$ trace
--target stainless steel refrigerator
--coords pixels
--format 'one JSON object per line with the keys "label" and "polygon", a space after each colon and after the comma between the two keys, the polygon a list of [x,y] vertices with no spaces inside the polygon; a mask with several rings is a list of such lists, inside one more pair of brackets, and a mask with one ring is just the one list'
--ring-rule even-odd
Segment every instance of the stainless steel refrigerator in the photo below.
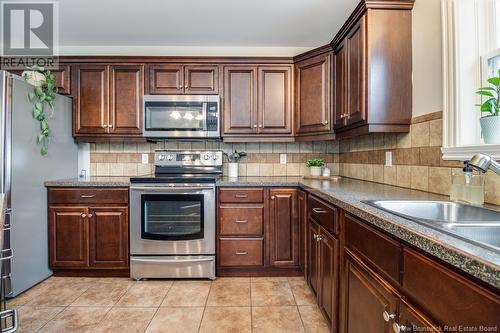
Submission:
{"label": "stainless steel refrigerator", "polygon": [[33,104],[28,99],[28,93],[33,90],[33,86],[27,83],[20,77],[0,70],[0,191],[6,194],[7,206],[4,233],[4,244],[1,254],[3,258],[12,255],[12,259],[3,261],[2,277],[7,297],[13,297],[26,290],[51,275],[49,267],[48,248],[47,192],[43,182],[50,179],[73,178],[77,176],[78,164],[78,149],[72,138],[72,99],[62,95],[56,95],[54,117],[48,120],[52,135],[49,147],[48,154],[43,157],[40,153],[40,146],[35,141],[40,128],[39,122],[32,117]]}

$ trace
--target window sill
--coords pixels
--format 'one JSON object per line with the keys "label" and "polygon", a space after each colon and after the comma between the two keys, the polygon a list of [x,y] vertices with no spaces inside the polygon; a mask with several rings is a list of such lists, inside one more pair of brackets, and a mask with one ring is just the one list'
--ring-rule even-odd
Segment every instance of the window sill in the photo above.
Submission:
{"label": "window sill", "polygon": [[481,153],[486,154],[492,156],[495,160],[500,160],[500,144],[484,144],[480,145],[475,145],[456,147],[445,147],[441,148],[443,154],[442,158],[445,160],[459,160],[463,161],[468,160],[476,153]]}

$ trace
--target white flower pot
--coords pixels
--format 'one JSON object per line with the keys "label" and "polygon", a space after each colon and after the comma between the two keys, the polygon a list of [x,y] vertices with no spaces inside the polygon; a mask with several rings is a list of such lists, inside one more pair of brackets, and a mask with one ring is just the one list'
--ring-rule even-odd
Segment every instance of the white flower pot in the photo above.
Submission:
{"label": "white flower pot", "polygon": [[322,167],[315,166],[311,166],[310,168],[309,166],[310,176],[321,176],[322,174]]}
{"label": "white flower pot", "polygon": [[237,178],[238,176],[238,163],[228,163],[228,177],[231,178]]}
{"label": "white flower pot", "polygon": [[22,74],[22,78],[26,77],[26,82],[35,86],[41,87],[39,86],[41,86],[46,82],[45,75],[39,72],[33,71],[24,71]]}
{"label": "white flower pot", "polygon": [[488,116],[480,118],[480,121],[482,136],[486,144],[500,144],[500,116]]}

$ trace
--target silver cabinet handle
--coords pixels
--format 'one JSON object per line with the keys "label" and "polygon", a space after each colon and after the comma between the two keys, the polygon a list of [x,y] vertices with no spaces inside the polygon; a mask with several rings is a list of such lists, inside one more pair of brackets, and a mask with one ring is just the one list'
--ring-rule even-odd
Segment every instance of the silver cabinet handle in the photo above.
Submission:
{"label": "silver cabinet handle", "polygon": [[324,238],[324,236],[320,234],[318,234],[316,239],[318,242],[323,240]]}
{"label": "silver cabinet handle", "polygon": [[93,216],[93,214],[88,214],[88,218],[92,218]]}
{"label": "silver cabinet handle", "polygon": [[235,198],[246,198],[249,196],[246,194],[235,194]]}
{"label": "silver cabinet handle", "polygon": [[246,255],[249,254],[245,251],[238,251],[234,254],[239,255]]}
{"label": "silver cabinet handle", "polygon": [[392,326],[395,333],[408,332],[412,331],[411,326],[409,326],[399,325],[398,323],[394,322]]}
{"label": "silver cabinet handle", "polygon": [[110,124],[109,126],[108,124],[108,128],[113,128],[113,125]]}
{"label": "silver cabinet handle", "polygon": [[313,234],[313,239],[316,240],[317,240],[318,236],[317,234]]}
{"label": "silver cabinet handle", "polygon": [[259,124],[258,127],[261,128],[264,126],[261,124]]}
{"label": "silver cabinet handle", "polygon": [[183,86],[185,87],[183,88],[186,88],[187,90],[188,86],[187,84]]}
{"label": "silver cabinet handle", "polygon": [[184,87],[181,85],[179,85],[179,89],[182,89]]}
{"label": "silver cabinet handle", "polygon": [[86,218],[87,216],[88,215],[84,213],[82,214],[81,215],[82,218]]}
{"label": "silver cabinet handle", "polygon": [[244,224],[249,222],[246,220],[237,220],[233,222],[241,224]]}
{"label": "silver cabinet handle", "polygon": [[101,128],[107,128],[109,126],[105,124],[101,126],[103,127]]}
{"label": "silver cabinet handle", "polygon": [[313,210],[315,213],[322,214],[327,213],[327,211],[320,208],[313,208]]}
{"label": "silver cabinet handle", "polygon": [[271,199],[274,200],[276,199],[276,196],[272,195],[274,196],[271,196]]}
{"label": "silver cabinet handle", "polygon": [[394,314],[390,314],[386,311],[383,312],[383,317],[386,322],[389,322],[390,320],[395,318],[397,316]]}
{"label": "silver cabinet handle", "polygon": [[81,198],[93,198],[96,196],[94,195],[83,195],[82,193]]}
{"label": "silver cabinet handle", "polygon": [[18,317],[17,310],[15,309],[8,309],[10,310],[5,310],[0,312],[0,320],[3,324],[4,323],[6,322],[8,318],[12,318],[12,323],[10,327],[5,327],[7,328],[2,329],[2,333],[12,333],[17,331],[18,327]]}
{"label": "silver cabinet handle", "polygon": [[321,124],[325,125],[328,125],[328,121],[325,121]]}
{"label": "silver cabinet handle", "polygon": [[257,128],[257,124],[255,124],[254,123],[253,128]]}

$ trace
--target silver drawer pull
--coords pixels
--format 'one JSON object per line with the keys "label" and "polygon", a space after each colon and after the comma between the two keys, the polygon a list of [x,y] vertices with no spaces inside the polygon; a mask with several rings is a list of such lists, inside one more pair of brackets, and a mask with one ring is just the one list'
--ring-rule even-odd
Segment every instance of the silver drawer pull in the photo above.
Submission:
{"label": "silver drawer pull", "polygon": [[238,251],[234,254],[239,255],[246,255],[249,254],[245,251]]}
{"label": "silver drawer pull", "polygon": [[0,320],[5,323],[8,318],[12,318],[12,326],[8,327],[2,329],[2,333],[12,333],[17,331],[18,327],[18,317],[17,310],[15,309],[11,309],[9,310],[5,310],[0,312]]}
{"label": "silver drawer pull", "polygon": [[238,198],[246,198],[249,196],[246,194],[235,194],[235,197]]}
{"label": "silver drawer pull", "polygon": [[94,195],[81,195],[81,198],[93,198],[96,196]]}
{"label": "silver drawer pull", "polygon": [[327,211],[320,208],[313,208],[313,210],[315,213],[322,214],[327,213]]}
{"label": "silver drawer pull", "polygon": [[233,222],[243,224],[248,223],[248,221],[246,220],[237,220]]}

